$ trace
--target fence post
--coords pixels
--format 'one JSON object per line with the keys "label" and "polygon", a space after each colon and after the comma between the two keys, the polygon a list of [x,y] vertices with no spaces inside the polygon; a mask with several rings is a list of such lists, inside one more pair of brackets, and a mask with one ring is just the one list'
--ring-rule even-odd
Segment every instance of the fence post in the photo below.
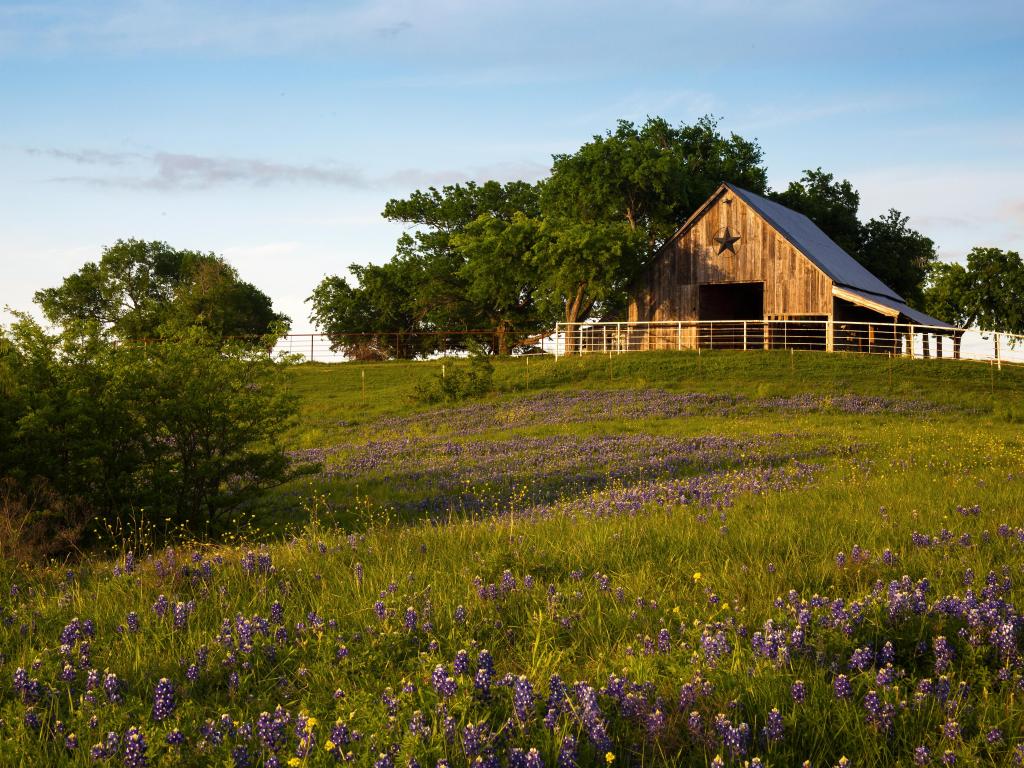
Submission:
{"label": "fence post", "polygon": [[554,358],[556,362],[559,358],[559,327],[561,323],[556,322],[554,333]]}
{"label": "fence post", "polygon": [[681,351],[682,347],[681,330],[681,321],[677,321],[677,351]]}
{"label": "fence post", "polygon": [[995,335],[995,353],[996,365],[1001,372],[1001,358],[1000,337],[1000,333],[996,332]]}
{"label": "fence post", "polygon": [[310,362],[314,362],[314,338],[313,334],[310,334]]}
{"label": "fence post", "polygon": [[622,341],[621,322],[616,322],[616,340],[615,344],[617,348],[617,353],[621,354],[623,345]]}

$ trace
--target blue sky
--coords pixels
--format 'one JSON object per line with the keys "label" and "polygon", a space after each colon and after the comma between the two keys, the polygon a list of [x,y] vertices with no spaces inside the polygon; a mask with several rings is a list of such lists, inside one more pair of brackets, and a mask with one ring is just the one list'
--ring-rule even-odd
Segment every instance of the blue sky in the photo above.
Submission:
{"label": "blue sky", "polygon": [[893,2],[810,0],[682,2],[379,0],[360,2],[182,1],[0,2],[0,304],[30,310],[32,292],[57,283],[119,237],[139,237],[222,254],[292,317],[294,331],[310,330],[304,299],[325,274],[344,273],[350,263],[388,260],[401,228],[379,217],[385,201],[420,187],[474,179],[540,178],[554,153],[571,151],[621,118],[640,120],[649,114],[687,123],[708,112],[720,117],[722,128],[760,141],[773,187],[782,188],[805,168],[820,166],[850,180],[860,190],[865,218],[896,206],[937,243],[942,259],[957,260],[976,244],[1024,250],[1024,2]]}

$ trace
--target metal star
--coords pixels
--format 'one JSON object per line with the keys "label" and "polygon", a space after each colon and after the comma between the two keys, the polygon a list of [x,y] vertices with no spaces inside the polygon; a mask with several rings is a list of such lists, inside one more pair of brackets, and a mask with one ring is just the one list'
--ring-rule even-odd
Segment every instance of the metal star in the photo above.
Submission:
{"label": "metal star", "polygon": [[721,254],[728,250],[734,254],[736,253],[734,244],[741,239],[739,236],[733,236],[728,227],[726,227],[723,235],[715,237],[714,241],[720,244],[718,254]]}

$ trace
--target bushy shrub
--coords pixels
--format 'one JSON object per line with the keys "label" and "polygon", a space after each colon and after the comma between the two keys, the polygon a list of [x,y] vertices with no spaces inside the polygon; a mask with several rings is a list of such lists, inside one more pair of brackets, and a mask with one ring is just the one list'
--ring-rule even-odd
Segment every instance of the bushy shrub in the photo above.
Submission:
{"label": "bushy shrub", "polygon": [[494,367],[487,354],[475,347],[467,361],[446,362],[440,373],[426,383],[419,384],[416,388],[416,399],[425,403],[450,403],[484,395],[492,390]]}
{"label": "bushy shrub", "polygon": [[155,344],[114,346],[104,341],[94,328],[75,327],[53,336],[24,316],[11,328],[7,354],[0,358],[0,368],[9,393],[0,412],[0,433],[6,440],[0,450],[0,477],[9,477],[24,490],[43,477],[62,498],[116,518],[144,508],[149,515],[196,532],[215,528],[225,512],[286,476],[288,464],[278,439],[294,408],[266,347],[226,345],[195,327]]}

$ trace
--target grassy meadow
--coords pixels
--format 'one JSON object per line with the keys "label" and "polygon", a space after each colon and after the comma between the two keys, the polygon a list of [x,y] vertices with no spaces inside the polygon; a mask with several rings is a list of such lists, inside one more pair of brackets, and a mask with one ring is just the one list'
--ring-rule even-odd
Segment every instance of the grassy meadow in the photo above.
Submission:
{"label": "grassy meadow", "polygon": [[147,524],[112,540],[104,555],[61,564],[11,564],[0,572],[0,765],[463,766],[869,766],[1024,765],[1024,623],[1016,607],[1024,598],[1024,370],[963,363],[817,354],[715,352],[497,361],[492,395],[447,406],[422,406],[413,394],[452,361],[297,366],[287,373],[300,410],[286,441],[301,475],[238,515],[235,528],[220,542],[183,541],[170,548],[147,547]]}

